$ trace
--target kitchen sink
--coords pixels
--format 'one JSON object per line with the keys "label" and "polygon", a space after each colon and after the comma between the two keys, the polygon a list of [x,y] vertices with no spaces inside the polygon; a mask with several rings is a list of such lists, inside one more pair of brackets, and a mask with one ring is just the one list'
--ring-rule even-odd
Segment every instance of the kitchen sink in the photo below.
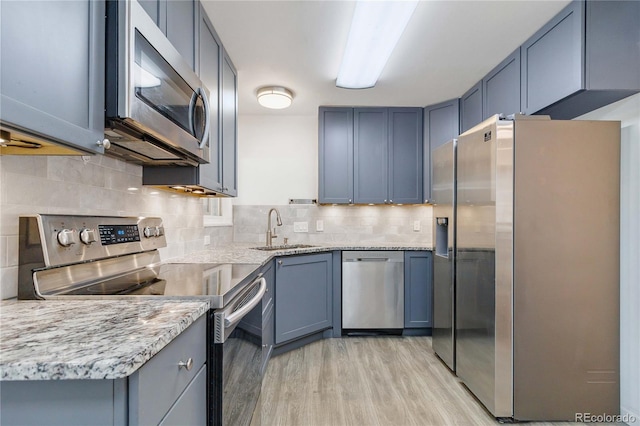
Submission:
{"label": "kitchen sink", "polygon": [[286,244],[284,245],[276,245],[269,247],[266,246],[254,247],[254,249],[259,250],[267,251],[286,250],[290,249],[309,248],[316,247],[312,245],[302,244]]}

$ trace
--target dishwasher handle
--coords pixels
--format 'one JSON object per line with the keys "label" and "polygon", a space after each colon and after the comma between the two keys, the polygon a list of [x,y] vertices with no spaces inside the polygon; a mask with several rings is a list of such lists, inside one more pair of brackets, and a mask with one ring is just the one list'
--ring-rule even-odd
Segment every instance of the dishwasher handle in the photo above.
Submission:
{"label": "dishwasher handle", "polygon": [[344,264],[345,263],[356,262],[401,262],[404,260],[400,259],[386,258],[374,257],[368,258],[362,257],[358,257],[356,258],[351,258],[343,259]]}

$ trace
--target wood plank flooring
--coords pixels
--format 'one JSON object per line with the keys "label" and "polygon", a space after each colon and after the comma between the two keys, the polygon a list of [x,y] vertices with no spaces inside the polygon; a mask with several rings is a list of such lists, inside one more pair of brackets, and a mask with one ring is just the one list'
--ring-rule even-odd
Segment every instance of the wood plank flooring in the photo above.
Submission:
{"label": "wood plank flooring", "polygon": [[[261,400],[251,425],[274,426],[357,426],[495,425],[499,424],[434,354],[430,337],[354,337],[322,340],[293,351],[272,358],[264,378]],[[555,423],[528,423],[528,425],[549,426]],[[556,423],[558,425],[567,426],[575,423]]]}

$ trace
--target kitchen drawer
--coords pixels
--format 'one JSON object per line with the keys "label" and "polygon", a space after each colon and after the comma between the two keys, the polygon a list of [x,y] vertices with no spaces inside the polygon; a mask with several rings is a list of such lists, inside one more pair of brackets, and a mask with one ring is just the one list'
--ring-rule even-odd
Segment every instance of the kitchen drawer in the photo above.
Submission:
{"label": "kitchen drawer", "polygon": [[205,425],[207,420],[206,382],[207,374],[206,366],[202,366],[196,376],[176,402],[161,422],[160,426],[198,426]]}
{"label": "kitchen drawer", "polygon": [[[204,315],[176,338],[129,378],[129,421],[130,425],[153,424],[158,424],[185,389],[198,373],[206,361],[206,315]],[[190,370],[179,366],[178,362],[187,362],[191,358],[192,366]]]}

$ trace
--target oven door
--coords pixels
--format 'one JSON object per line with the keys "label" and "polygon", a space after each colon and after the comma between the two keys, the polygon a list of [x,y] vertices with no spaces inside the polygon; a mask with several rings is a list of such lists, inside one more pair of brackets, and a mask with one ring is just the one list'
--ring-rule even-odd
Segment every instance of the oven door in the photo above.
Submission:
{"label": "oven door", "polygon": [[147,142],[153,139],[160,141],[171,150],[182,152],[203,163],[209,161],[207,145],[210,123],[210,107],[207,90],[196,74],[137,1],[114,1],[107,4],[108,21],[107,30],[107,120],[109,129],[122,137],[109,135],[115,145],[153,159],[166,160],[172,159],[168,151],[163,151],[161,146],[152,149]]}
{"label": "oven door", "polygon": [[214,343],[209,346],[211,353],[209,360],[209,387],[210,403],[209,424],[216,426],[246,426],[250,425],[259,400],[262,383],[262,299],[266,291],[266,280],[262,277],[257,277],[242,294],[234,299],[227,307],[212,312],[211,316],[214,331],[213,335]]}

